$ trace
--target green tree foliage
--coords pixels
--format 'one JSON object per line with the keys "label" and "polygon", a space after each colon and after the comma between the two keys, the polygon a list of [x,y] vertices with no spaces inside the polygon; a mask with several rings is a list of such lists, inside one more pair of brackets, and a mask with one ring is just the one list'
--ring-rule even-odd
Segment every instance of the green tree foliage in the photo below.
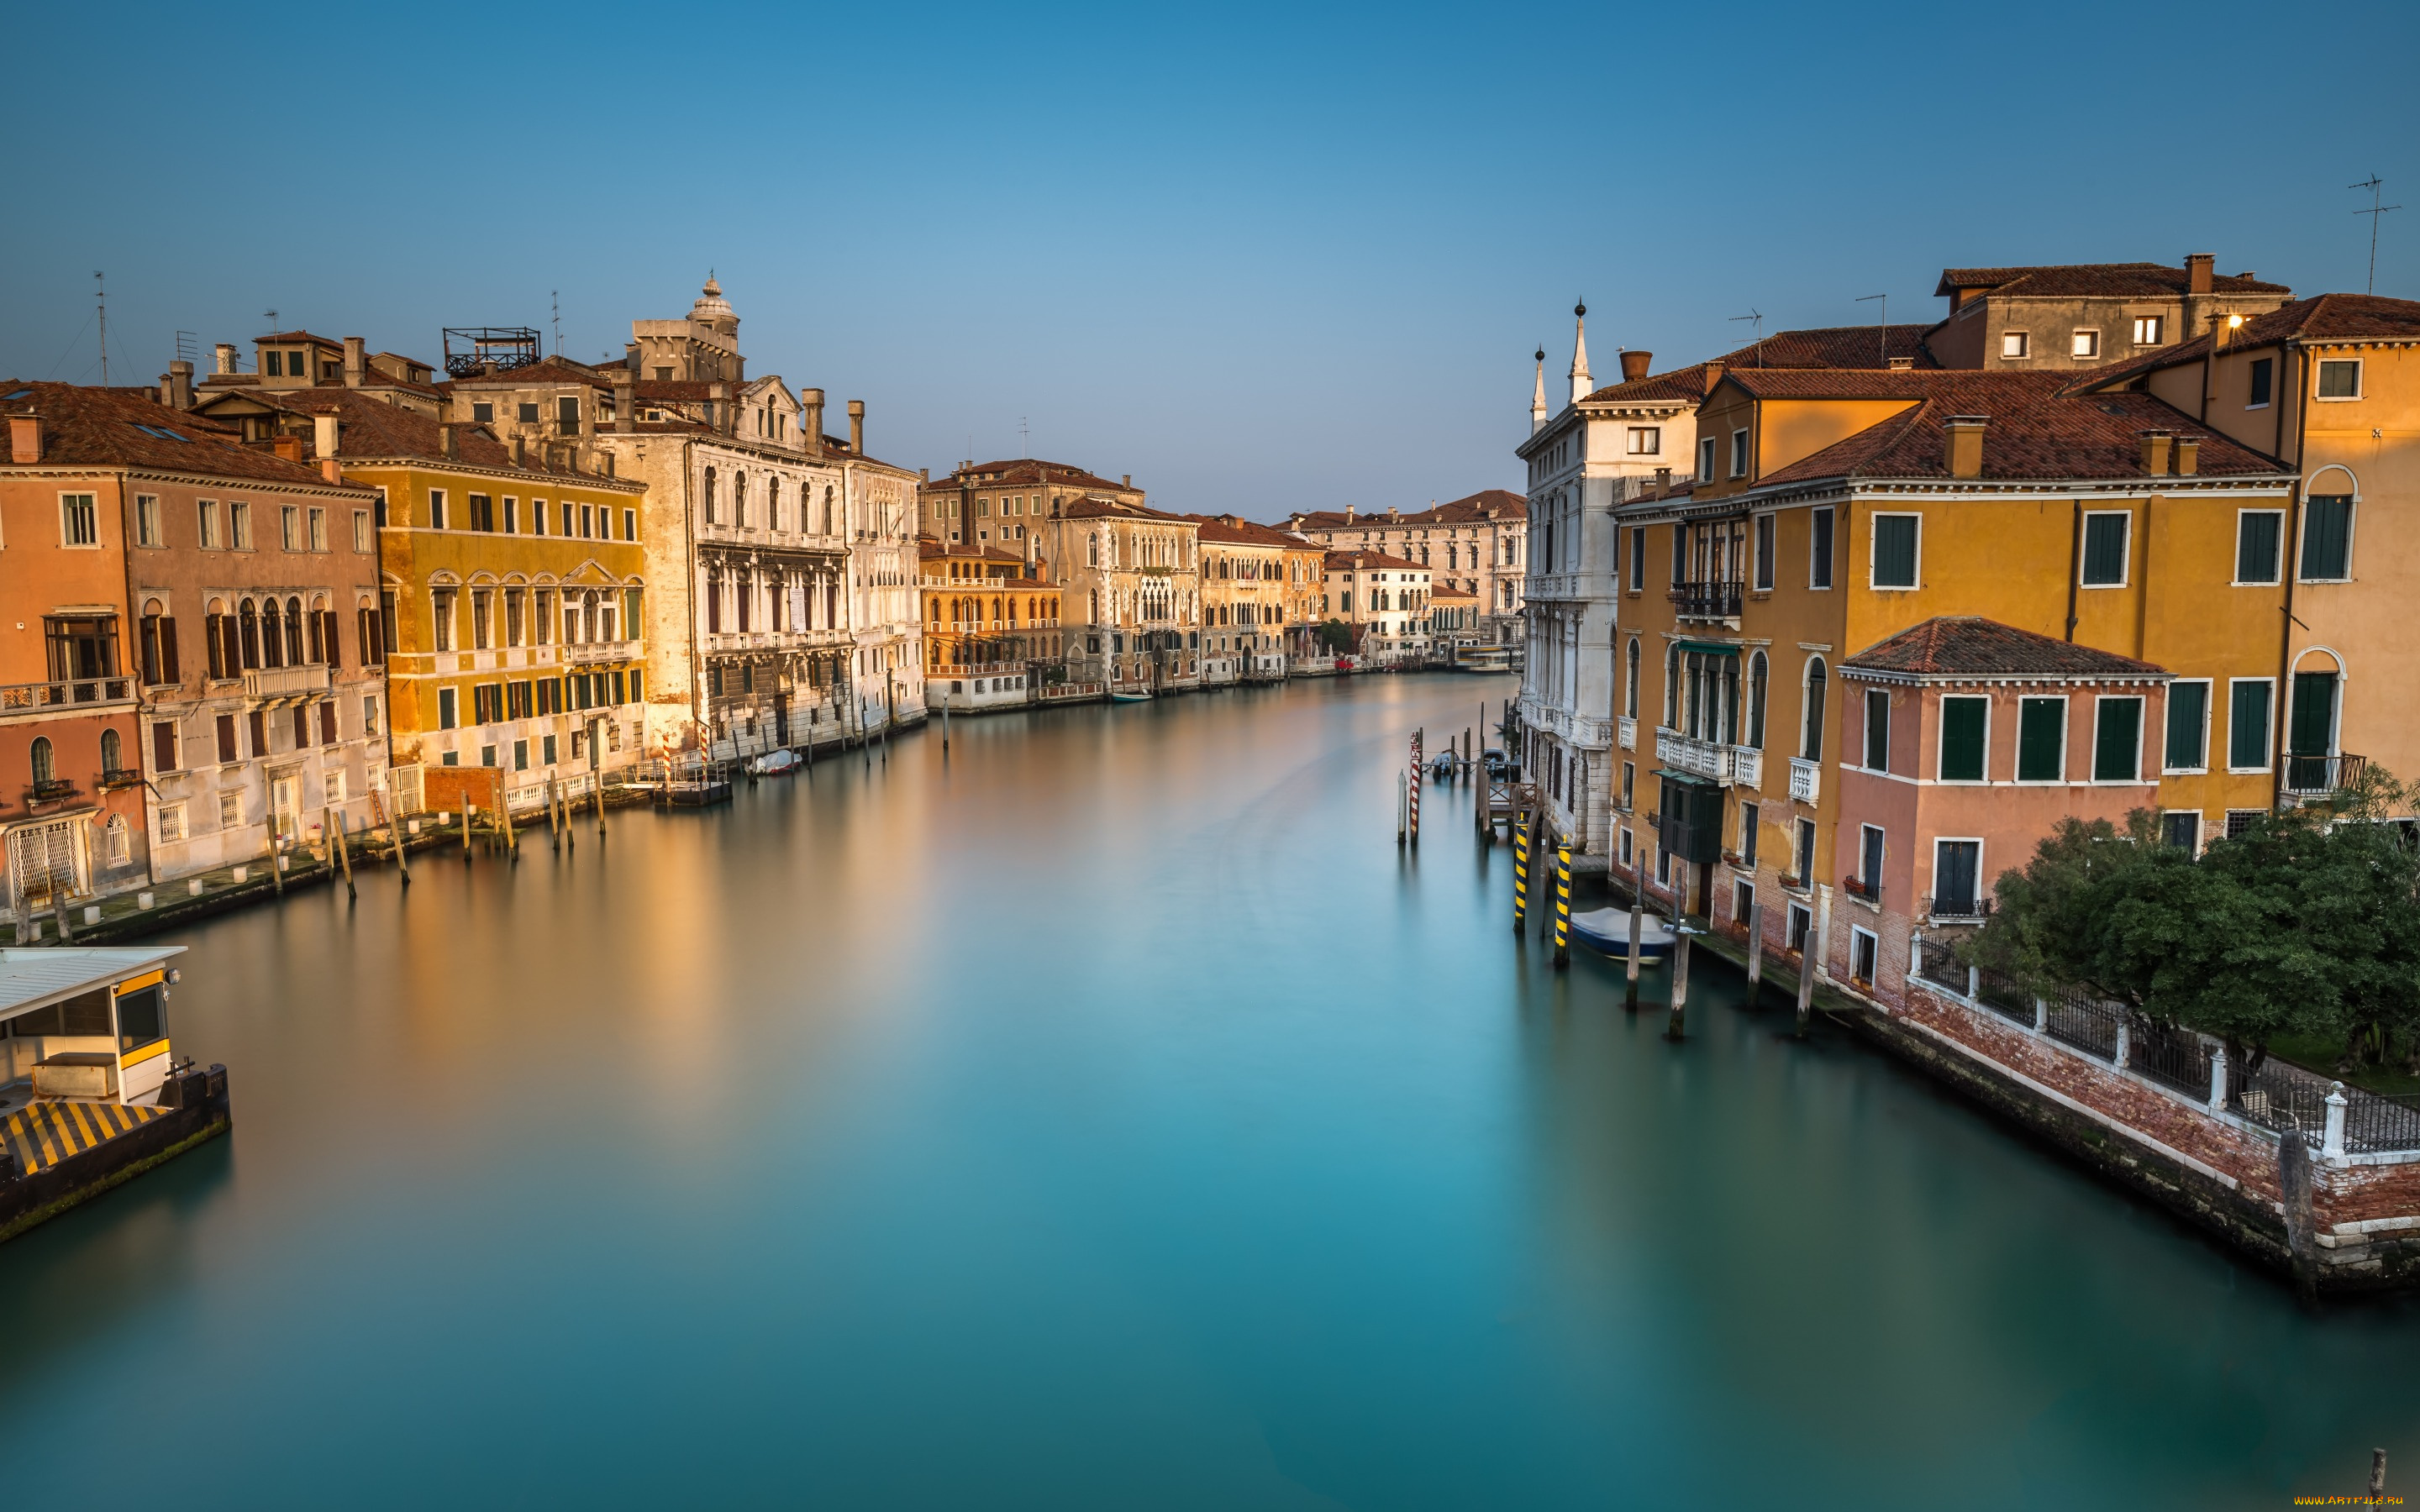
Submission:
{"label": "green tree foliage", "polygon": [[1353,643],[1352,630],[1342,621],[1331,618],[1321,625],[1317,630],[1318,640],[1323,648],[1331,654],[1340,655],[1350,651]]}
{"label": "green tree foliage", "polygon": [[2257,1068],[2273,1038],[2344,1035],[2381,1056],[2390,1042],[2420,1048],[2420,873],[2405,829],[2377,821],[2402,805],[2403,792],[2381,772],[2323,809],[2303,809],[2265,817],[2238,836],[2211,842],[2200,858],[2160,841],[2157,814],[2136,810],[2124,825],[2068,819],[2040,841],[2025,867],[1998,878],[1993,916],[1969,949],[1975,961],[2039,990],[2073,985],[2129,1004],[2152,1016],[2220,1037],[2245,1072]]}

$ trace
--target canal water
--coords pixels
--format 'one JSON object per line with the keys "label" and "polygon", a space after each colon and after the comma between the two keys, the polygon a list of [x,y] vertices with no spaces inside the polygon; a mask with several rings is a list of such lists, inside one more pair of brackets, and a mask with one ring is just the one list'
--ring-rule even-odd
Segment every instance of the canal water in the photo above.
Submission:
{"label": "canal water", "polygon": [[2268,1507],[2364,1486],[2373,1445],[2420,1490],[2420,1308],[2384,1304],[2305,1313],[2273,1282],[1872,1054],[1834,1036],[1790,1040],[1787,1011],[1748,1012],[1727,967],[1700,968],[1685,1045],[1621,1010],[1620,973],[1510,937],[1510,855],[1474,845],[1466,791],[1433,789],[1416,858],[1394,844],[1394,775],[1415,725],[1438,748],[1512,690],[1509,679],[1435,676],[1357,680],[956,722],[946,762],[936,731],[751,790],[720,813],[616,813],[561,855],[526,831],[520,864],[422,856],[407,896],[390,872],[191,930],[173,1015],[178,1048],[231,1068],[235,1134],[0,1248],[11,1328],[0,1369],[0,1435],[11,1499],[169,1496],[197,1505],[1420,1508],[1680,1505],[1830,1508]]}

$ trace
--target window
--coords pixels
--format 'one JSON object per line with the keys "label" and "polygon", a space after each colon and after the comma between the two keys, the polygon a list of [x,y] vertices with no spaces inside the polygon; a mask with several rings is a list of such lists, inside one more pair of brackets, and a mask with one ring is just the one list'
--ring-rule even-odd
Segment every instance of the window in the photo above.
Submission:
{"label": "window", "polygon": [[579,403],[577,396],[559,396],[557,403],[557,424],[558,433],[563,436],[576,436],[580,434],[581,421]]}
{"label": "window", "polygon": [[2161,316],[2135,316],[2133,323],[2134,344],[2139,347],[2156,346],[2164,343],[2164,317]]}
{"label": "window", "polygon": [[178,842],[186,839],[185,810],[183,804],[167,805],[160,810],[158,818],[159,839],[163,843]]}
{"label": "window", "polygon": [[1776,515],[1763,514],[1755,517],[1755,588],[1760,591],[1770,591],[1775,587]]}
{"label": "window", "polygon": [[1730,475],[1733,478],[1745,478],[1748,473],[1749,433],[1745,428],[1732,430],[1730,440]]}
{"label": "window", "polygon": [[2323,360],[2319,364],[2318,397],[2322,400],[2354,400],[2361,397],[2362,363],[2359,359],[2348,360]]}
{"label": "window", "polygon": [[1768,679],[1768,662],[1764,652],[1759,651],[1751,657],[1748,677],[1748,698],[1746,744],[1749,748],[1761,750],[1765,742],[1766,694]]}
{"label": "window", "polygon": [[247,501],[237,501],[230,503],[231,544],[233,548],[239,550],[254,550],[251,506]]}
{"label": "window", "polygon": [[1801,759],[1818,763],[1822,758],[1825,715],[1826,675],[1824,663],[1820,656],[1811,658],[1807,664],[1806,690],[1803,702]]}
{"label": "window", "polygon": [[1900,514],[1891,515],[1877,514],[1873,518],[1871,586],[1876,589],[1915,589],[1917,585],[1919,527],[1920,516]]}
{"label": "window", "polygon": [[441,588],[431,592],[434,649],[440,652],[452,652],[455,648],[454,601],[455,590]]}
{"label": "window", "polygon": [[221,829],[232,829],[243,825],[241,794],[237,792],[222,792],[219,796],[219,822]]}
{"label": "window", "polygon": [[1810,547],[1809,587],[1813,589],[1830,589],[1833,579],[1833,542],[1834,510],[1826,505],[1810,511]]}
{"label": "window", "polygon": [[489,424],[493,423],[495,417],[494,405],[491,401],[474,401],[472,406],[473,423],[483,424]]}
{"label": "window", "polygon": [[2022,331],[2005,332],[2001,338],[2001,347],[2000,354],[2004,360],[2025,359],[2028,355],[2028,333]]}
{"label": "window", "polygon": [[1670,525],[1671,543],[1670,583],[1677,588],[1687,577],[1687,553],[1686,532],[1679,522]]}
{"label": "window", "polygon": [[220,532],[218,505],[215,501],[200,500],[197,504],[198,538],[202,549],[219,549],[223,545]]}
{"label": "window", "polygon": [[1889,768],[1890,697],[1886,689],[1875,688],[1868,690],[1865,699],[1864,741],[1863,764],[1867,769],[1877,772],[1887,772]]}
{"label": "window", "polygon": [[492,593],[487,590],[473,590],[471,594],[472,621],[472,649],[486,650],[491,648],[491,621]]}
{"label": "window", "polygon": [[2021,702],[2016,777],[2019,782],[2055,782],[2065,780],[2065,750],[2066,701],[2058,697],[2023,698]]}
{"label": "window", "polygon": [[61,512],[61,543],[67,547],[98,547],[99,541],[96,496],[89,493],[65,493],[60,495]]}
{"label": "window", "polygon": [[2303,543],[2299,576],[2304,581],[2343,580],[2350,578],[2350,543],[2353,504],[2351,495],[2313,495],[2305,501]]}
{"label": "window", "polygon": [[540,421],[540,407],[535,401],[521,401],[517,404],[517,417],[520,424],[537,424]]}
{"label": "window", "polygon": [[2097,359],[2100,354],[2100,332],[2096,330],[2077,330],[2071,332],[2071,357],[2081,359]]}
{"label": "window", "polygon": [[[1797,822],[1792,862],[1796,885],[1803,888],[1810,885],[1815,860],[1816,838],[1816,825],[1813,820],[1802,819]],[[1799,938],[1803,949],[1804,933],[1802,930]]]}
{"label": "window", "polygon": [[2242,511],[2239,513],[2238,545],[2235,580],[2238,585],[2273,585],[2278,582],[2283,519],[2281,511]]}
{"label": "window", "polygon": [[280,506],[279,515],[281,548],[289,552],[301,549],[302,544],[299,509],[295,506]]}
{"label": "window", "polygon": [[1628,454],[1634,455],[1652,455],[1660,454],[1661,426],[1633,426],[1628,428]]}
{"label": "window", "polygon": [[329,549],[325,508],[312,507],[307,510],[307,538],[309,549],[316,552],[324,552]]}
{"label": "window", "polygon": [[236,763],[239,759],[236,720],[232,714],[223,714],[216,717],[214,731],[217,761],[223,764]]}
{"label": "window", "polygon": [[1640,642],[1634,637],[1627,643],[1624,691],[1624,712],[1627,717],[1635,719],[1638,715],[1641,652]]}
{"label": "window", "polygon": [[1786,949],[1803,954],[1807,949],[1812,923],[1812,912],[1803,905],[1794,903],[1789,907],[1786,930]]}
{"label": "window", "polygon": [[2198,853],[2201,823],[2201,814],[2196,810],[2164,812],[2161,819],[2161,835],[2164,843],[2182,849],[2190,854]]}
{"label": "window", "polygon": [[1699,445],[1698,476],[1699,482],[1710,482],[1714,480],[1716,457],[1716,441],[1712,437],[1700,439]]}
{"label": "window", "polygon": [[352,549],[357,553],[368,553],[372,548],[372,537],[371,512],[365,510],[356,510],[352,516]]}
{"label": "window", "polygon": [[2253,361],[2249,366],[2247,409],[2264,408],[2272,401],[2273,386],[2273,359],[2263,357]]}
{"label": "window", "polygon": [[2139,697],[2104,696],[2097,700],[2093,779],[2097,781],[2137,781],[2140,775],[2140,740],[2144,700]]}
{"label": "window", "polygon": [[447,499],[443,489],[432,489],[429,493],[428,523],[430,528],[440,530],[447,528],[446,508]]}
{"label": "window", "polygon": [[494,532],[495,520],[492,496],[473,493],[467,495],[468,516],[468,529],[477,532]]}
{"label": "window", "polygon": [[1858,880],[1864,885],[1869,900],[1878,898],[1883,878],[1885,855],[1885,836],[1883,827],[1872,825],[1861,825],[1860,829],[1860,841]]}
{"label": "window", "polygon": [[2167,695],[2165,733],[2164,746],[2164,768],[2170,772],[2205,770],[2207,766],[2207,734],[2211,684],[2206,680],[2171,683]]}
{"label": "window", "polygon": [[2085,515],[2081,582],[2086,587],[2123,586],[2127,580],[2128,548],[2131,513],[2089,512]]}
{"label": "window", "polygon": [[[2325,758],[2335,750],[2337,676],[2334,671],[2296,671],[2290,684],[2287,750],[2292,758]],[[2290,787],[2298,788],[2327,786],[2324,770],[2294,770],[2289,766]]]}
{"label": "window", "polygon": [[1978,884],[1980,878],[1980,840],[1936,840],[1933,868],[1933,893],[1931,912],[1937,917],[1956,918],[1975,917],[1978,910]]}
{"label": "window", "polygon": [[163,545],[159,497],[151,495],[136,495],[136,544],[145,547],[158,547]]}
{"label": "window", "polygon": [[[1757,865],[1758,843],[1761,825],[1761,806],[1754,803],[1744,803],[1741,807],[1739,850],[1740,865],[1752,871]],[[1745,918],[1745,909],[1742,908],[1741,917]]]}
{"label": "window", "polygon": [[636,533],[637,513],[635,509],[627,508],[621,511],[622,526],[621,539],[627,542],[636,542]]}
{"label": "window", "polygon": [[504,533],[519,533],[520,526],[520,501],[516,497],[507,496],[504,499],[503,526]]}
{"label": "window", "polygon": [[173,772],[180,769],[178,726],[173,721],[163,720],[150,723],[154,772]]}
{"label": "window", "polygon": [[1630,531],[1629,590],[1633,593],[1642,592],[1644,584],[1646,553],[1646,531],[1642,526]]}
{"label": "window", "polygon": [[1959,696],[1941,699],[1941,736],[1938,776],[1943,782],[1979,782],[1985,780],[1989,702],[1988,698]]}
{"label": "window", "polygon": [[116,677],[119,673],[117,620],[114,617],[44,616],[43,625],[49,679],[60,682]]}

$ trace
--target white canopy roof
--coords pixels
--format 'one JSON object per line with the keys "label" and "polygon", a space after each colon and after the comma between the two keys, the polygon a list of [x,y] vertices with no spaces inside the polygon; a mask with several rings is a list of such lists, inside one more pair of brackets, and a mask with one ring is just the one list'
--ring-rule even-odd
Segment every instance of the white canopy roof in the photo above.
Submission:
{"label": "white canopy roof", "polygon": [[185,947],[128,948],[54,948],[0,949],[0,1020],[5,1020],[156,968],[185,950]]}

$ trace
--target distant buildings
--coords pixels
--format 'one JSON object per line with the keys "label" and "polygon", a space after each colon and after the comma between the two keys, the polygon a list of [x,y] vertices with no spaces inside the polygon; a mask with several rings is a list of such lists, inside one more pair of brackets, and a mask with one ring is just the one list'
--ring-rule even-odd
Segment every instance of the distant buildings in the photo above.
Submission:
{"label": "distant buildings", "polygon": [[1341,512],[1298,512],[1284,527],[1330,551],[1373,550],[1415,562],[1435,575],[1436,580],[1478,598],[1482,630],[1493,643],[1516,646],[1521,643],[1527,586],[1528,501],[1505,490],[1488,490],[1409,515],[1392,507],[1381,514],[1361,515],[1350,508]]}

